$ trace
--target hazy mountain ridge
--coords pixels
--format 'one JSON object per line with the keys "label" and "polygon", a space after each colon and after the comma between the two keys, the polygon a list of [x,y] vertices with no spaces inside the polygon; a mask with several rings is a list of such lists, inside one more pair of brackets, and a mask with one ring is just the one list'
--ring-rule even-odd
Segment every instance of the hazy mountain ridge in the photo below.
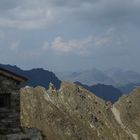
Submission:
{"label": "hazy mountain ridge", "polygon": [[124,70],[116,68],[112,69],[111,69],[105,72],[106,74],[114,80],[117,85],[121,85],[122,86],[127,85],[131,83],[134,83],[132,84],[136,83],[140,83],[140,73],[130,70]]}
{"label": "hazy mountain ridge", "polygon": [[120,89],[123,93],[127,93],[134,89],[135,85],[140,85],[140,74],[137,72],[132,71],[128,70],[123,70],[116,68],[111,69],[104,71],[99,70],[95,68],[92,68],[94,69],[77,72],[61,73],[56,73],[56,74],[60,79],[65,80],[72,82],[74,82],[78,81],[83,84],[90,86],[98,84],[112,85]]}
{"label": "hazy mountain ridge", "polygon": [[118,86],[118,90],[119,89],[125,94],[129,94],[134,88],[135,90],[135,88],[140,86],[140,82],[138,83],[130,83],[122,86]]}
{"label": "hazy mountain ridge", "polygon": [[105,100],[105,101],[109,101],[114,102],[118,100],[118,98],[122,96],[122,92],[118,89],[114,87],[111,85],[97,84],[92,86],[84,85],[83,84],[79,82],[75,82],[75,84],[76,84],[83,87],[84,88],[95,94],[97,96]]}
{"label": "hazy mountain ridge", "polygon": [[78,81],[84,84],[91,85],[100,83],[101,84],[108,84],[110,85],[115,84],[114,80],[112,79],[103,72],[95,68],[91,69],[93,70],[86,70],[78,72],[69,73],[68,75],[68,73],[64,75],[61,73],[57,74],[59,75],[57,76],[63,80],[70,81],[70,82],[74,82]]}

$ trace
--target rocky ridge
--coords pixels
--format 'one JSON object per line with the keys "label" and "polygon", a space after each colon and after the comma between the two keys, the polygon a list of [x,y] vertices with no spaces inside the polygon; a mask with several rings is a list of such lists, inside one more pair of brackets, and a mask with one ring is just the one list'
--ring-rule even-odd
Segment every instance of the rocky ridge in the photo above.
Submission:
{"label": "rocky ridge", "polygon": [[[88,91],[81,87],[77,85],[66,82],[62,82],[60,90],[56,90],[52,84],[47,91],[45,88],[39,86],[35,88],[30,87],[26,87],[21,90],[21,120],[22,126],[30,128],[30,127],[37,128],[42,131],[45,140],[104,140],[138,140],[139,136],[139,124],[140,119],[139,112],[135,112],[137,117],[133,120],[137,125],[133,124],[132,127],[128,125],[129,121],[129,117],[125,121],[125,116],[123,118],[123,115],[127,116],[127,112],[123,113],[122,105],[125,108],[123,105],[124,101],[120,101],[124,99],[121,99],[116,103],[112,106],[112,104],[108,102],[107,103],[103,100],[97,97]],[[139,100],[138,98],[136,104],[136,107],[140,105],[137,103]],[[135,109],[135,103],[134,106]]]}

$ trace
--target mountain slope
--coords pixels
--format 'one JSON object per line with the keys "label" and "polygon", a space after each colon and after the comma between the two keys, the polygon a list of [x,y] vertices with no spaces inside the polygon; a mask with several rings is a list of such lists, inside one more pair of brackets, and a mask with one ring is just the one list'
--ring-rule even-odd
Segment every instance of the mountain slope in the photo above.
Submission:
{"label": "mountain slope", "polygon": [[80,82],[75,82],[75,84],[79,85],[93,93],[97,96],[105,100],[105,101],[109,101],[114,102],[118,100],[118,98],[122,96],[122,92],[118,89],[114,87],[111,85],[110,85],[99,84],[91,86],[81,84]]}
{"label": "mountain slope", "polygon": [[118,109],[119,115],[121,122],[126,130],[127,132],[131,133],[131,134],[134,138],[135,140],[139,140],[140,138],[140,108],[139,110],[140,106],[140,87],[132,91],[130,95],[124,96],[119,99],[119,101],[114,104],[114,107],[117,111]]}
{"label": "mountain slope", "polygon": [[66,82],[62,82],[61,88],[59,90],[55,90],[51,85],[49,91],[42,87],[35,87],[37,88],[28,87],[21,89],[21,121],[23,126],[30,127],[35,127],[41,130],[47,140],[134,140],[134,138],[123,129],[117,121],[114,116],[111,110],[111,104],[107,104],[101,99],[96,96],[83,88],[77,85]]}
{"label": "mountain slope", "polygon": [[27,79],[28,77],[28,81],[27,81],[26,85],[33,86],[33,87],[38,85],[43,86],[46,88],[48,88],[50,82],[58,89],[60,86],[61,82],[55,75],[55,74],[49,71],[45,70],[41,68],[29,70],[26,70],[26,71],[19,68],[15,66],[8,65],[4,65],[0,64],[0,67],[7,69],[18,74],[26,77]]}

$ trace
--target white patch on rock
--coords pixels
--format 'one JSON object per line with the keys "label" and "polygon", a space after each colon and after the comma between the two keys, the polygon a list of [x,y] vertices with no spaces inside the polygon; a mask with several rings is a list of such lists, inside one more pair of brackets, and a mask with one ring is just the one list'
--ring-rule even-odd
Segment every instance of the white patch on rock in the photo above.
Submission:
{"label": "white patch on rock", "polygon": [[133,133],[132,134],[132,135],[135,140],[139,140],[138,137],[138,135]]}
{"label": "white patch on rock", "polygon": [[123,128],[125,128],[124,124],[122,123],[119,110],[114,106],[111,108],[113,115],[114,113],[114,116],[117,121],[121,126]]}
{"label": "white patch on rock", "polygon": [[44,98],[48,101],[52,101],[50,97],[46,92],[44,95]]}
{"label": "white patch on rock", "polygon": [[89,98],[91,99],[91,96],[89,94],[88,97]]}
{"label": "white patch on rock", "polygon": [[93,126],[90,122],[90,127],[95,129],[94,124]]}

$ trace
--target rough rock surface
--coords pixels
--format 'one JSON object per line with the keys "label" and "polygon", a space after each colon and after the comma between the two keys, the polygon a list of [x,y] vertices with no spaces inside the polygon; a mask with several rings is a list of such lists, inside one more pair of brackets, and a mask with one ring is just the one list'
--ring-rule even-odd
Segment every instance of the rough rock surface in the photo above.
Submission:
{"label": "rough rock surface", "polygon": [[132,91],[133,92],[129,94],[131,95],[124,96],[119,99],[119,101],[114,104],[114,108],[119,112],[115,115],[118,115],[120,119],[121,125],[126,131],[128,133],[133,136],[133,137],[135,140],[139,140],[140,138],[140,88],[136,88],[136,89]]}
{"label": "rough rock surface", "polygon": [[[135,140],[133,136],[129,134],[124,129],[120,124],[116,118],[112,110],[112,105],[103,101],[103,100],[97,97],[88,91],[77,85],[66,82],[62,82],[61,88],[56,91],[52,84],[48,90],[42,87],[35,87],[37,88],[27,87],[21,89],[21,122],[22,126],[30,128],[30,127],[37,128],[42,131],[45,140]],[[139,132],[134,132],[137,133]]]}

